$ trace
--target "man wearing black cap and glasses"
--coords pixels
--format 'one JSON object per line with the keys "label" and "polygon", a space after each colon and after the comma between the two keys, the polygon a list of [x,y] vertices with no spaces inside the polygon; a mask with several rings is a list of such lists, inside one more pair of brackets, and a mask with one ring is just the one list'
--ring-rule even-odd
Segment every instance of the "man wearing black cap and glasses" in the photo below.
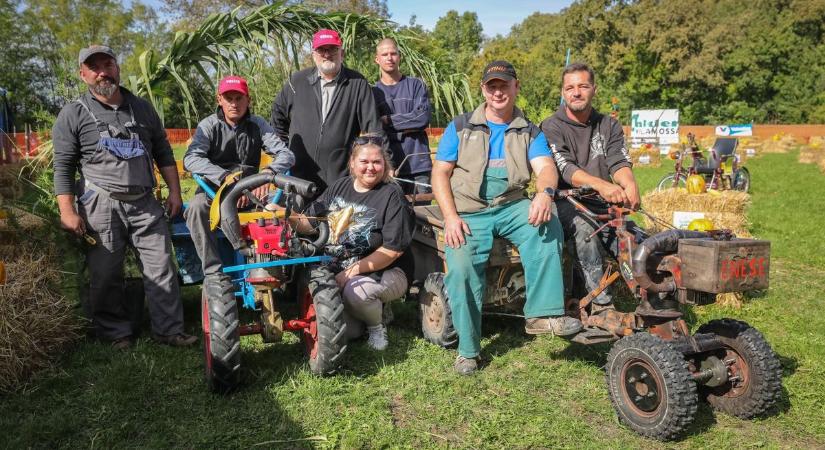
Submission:
{"label": "man wearing black cap and glasses", "polygon": [[[139,258],[151,320],[154,340],[173,346],[193,345],[198,339],[183,332],[183,315],[176,270],[172,261],[169,228],[164,216],[164,208],[151,196],[155,183],[154,166],[157,166],[169,189],[166,206],[169,216],[178,215],[182,204],[178,175],[172,151],[160,119],[152,106],[119,85],[120,72],[113,49],[105,46],[94,45],[79,51],[79,76],[90,88],[80,98],[64,106],[58,116],[52,132],[54,148],[54,181],[62,228],[79,236],[90,235],[95,241],[86,254],[90,281],[87,309],[98,337],[119,349],[127,349],[133,345],[133,332],[124,304],[123,262],[127,245],[134,247]],[[79,183],[74,180],[78,169],[81,175]]]}
{"label": "man wearing black cap and glasses", "polygon": [[[506,61],[492,61],[484,70],[481,87],[485,102],[474,111],[457,117],[450,123],[440,141],[432,174],[433,190],[444,218],[447,272],[445,283],[454,324],[459,337],[458,355],[454,367],[459,374],[468,375],[477,371],[481,336],[481,310],[485,285],[485,268],[495,237],[504,237],[517,246],[524,268],[526,284],[525,331],[530,334],[573,335],[581,329],[581,322],[564,315],[563,291],[560,259],[562,232],[558,219],[552,215],[553,194],[558,181],[558,174],[546,141],[539,128],[527,120],[515,104],[519,83],[514,67]],[[537,175],[535,196],[531,202],[524,191],[531,178],[531,171]]]}

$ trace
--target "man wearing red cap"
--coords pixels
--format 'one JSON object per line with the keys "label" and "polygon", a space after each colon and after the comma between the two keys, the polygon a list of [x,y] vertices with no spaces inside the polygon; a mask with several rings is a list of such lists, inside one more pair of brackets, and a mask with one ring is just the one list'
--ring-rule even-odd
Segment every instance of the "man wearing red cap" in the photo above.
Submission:
{"label": "man wearing red cap", "polygon": [[[246,79],[236,76],[227,76],[219,82],[216,112],[200,122],[184,157],[184,166],[188,171],[201,176],[216,189],[232,172],[241,171],[245,175],[257,173],[260,164],[261,150],[272,156],[272,163],[265,169],[279,174],[290,169],[294,162],[294,156],[270,125],[262,117],[251,114],[249,92]],[[209,212],[212,200],[199,188],[183,213],[201,262],[204,276],[221,273],[222,267],[215,236],[209,229]],[[266,186],[255,190],[254,195],[260,198],[267,195]],[[238,207],[245,207],[248,201],[246,197],[241,197]]]}
{"label": "man wearing red cap", "polygon": [[312,56],[315,66],[293,73],[273,103],[272,110],[272,123],[278,134],[289,141],[289,147],[295,155],[296,163],[292,172],[294,176],[315,182],[320,187],[319,193],[338,179],[346,174],[349,151],[355,138],[365,132],[382,135],[384,134],[374,101],[370,84],[361,74],[343,66],[344,52],[339,34],[332,30],[322,29],[314,34],[312,42]]}

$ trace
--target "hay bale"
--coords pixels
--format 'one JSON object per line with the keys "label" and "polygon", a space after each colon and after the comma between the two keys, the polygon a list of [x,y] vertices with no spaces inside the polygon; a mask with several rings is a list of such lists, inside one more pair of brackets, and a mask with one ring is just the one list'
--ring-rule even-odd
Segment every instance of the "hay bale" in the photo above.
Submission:
{"label": "hay bale", "polygon": [[82,323],[74,311],[74,305],[59,293],[61,277],[58,264],[62,259],[55,246],[27,241],[27,237],[19,235],[15,244],[0,246],[0,260],[5,262],[7,273],[7,283],[0,286],[0,392],[9,392],[24,384],[34,372],[53,366],[56,357],[62,354],[70,344],[77,340],[82,330]]}
{"label": "hay bale", "polygon": [[[646,211],[653,216],[670,223],[672,219],[674,211],[691,211],[704,213],[705,217],[711,220],[718,229],[729,229],[740,237],[752,237],[748,230],[749,225],[746,216],[747,209],[750,203],[750,197],[747,193],[731,190],[700,194],[689,194],[686,189],[677,188],[650,192],[643,197],[642,203]],[[744,297],[742,293],[726,293],[717,295],[716,302],[727,307],[741,308],[744,302]],[[664,226],[645,216],[646,228],[651,232],[657,232],[665,230]]]}
{"label": "hay bale", "polygon": [[809,146],[818,147],[825,147],[825,136],[811,136],[809,139],[808,144]]}
{"label": "hay bale", "polygon": [[661,167],[661,162],[660,149],[657,147],[653,147],[641,146],[643,147],[630,149],[629,154],[634,166],[653,167]]}
{"label": "hay bale", "polygon": [[[642,202],[644,209],[653,216],[668,223],[672,222],[674,211],[701,212],[720,229],[729,229],[742,238],[751,236],[748,230],[749,224],[745,215],[750,202],[750,197],[747,193],[730,190],[699,194],[689,194],[686,189],[677,188],[650,192],[644,195]],[[661,224],[645,217],[646,227],[652,232],[662,231],[666,228]]]}
{"label": "hay bale", "polygon": [[825,148],[824,148],[809,144],[801,147],[798,158],[798,162],[804,164],[815,164],[819,162],[825,155]]}

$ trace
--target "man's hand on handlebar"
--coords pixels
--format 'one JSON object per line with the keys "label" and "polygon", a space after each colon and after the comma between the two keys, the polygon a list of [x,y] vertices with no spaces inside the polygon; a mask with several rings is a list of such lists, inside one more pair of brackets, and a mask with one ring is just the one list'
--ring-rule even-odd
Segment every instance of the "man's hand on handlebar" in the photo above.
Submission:
{"label": "man's hand on handlebar", "polygon": [[606,182],[594,187],[602,198],[606,200],[607,202],[617,204],[628,204],[629,200],[624,190],[621,186],[608,182]]}
{"label": "man's hand on handlebar", "polygon": [[467,234],[471,234],[468,224],[459,217],[457,216],[453,218],[447,218],[444,222],[444,232],[446,244],[453,248],[457,248],[466,243],[464,235]]}
{"label": "man's hand on handlebar", "polygon": [[639,192],[636,184],[632,184],[623,190],[629,201],[624,205],[635,211],[639,209],[641,201]]}

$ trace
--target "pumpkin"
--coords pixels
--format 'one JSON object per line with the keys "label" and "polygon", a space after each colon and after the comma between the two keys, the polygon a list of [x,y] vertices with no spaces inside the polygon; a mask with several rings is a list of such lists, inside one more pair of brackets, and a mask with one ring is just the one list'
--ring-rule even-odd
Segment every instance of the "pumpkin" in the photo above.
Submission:
{"label": "pumpkin", "polygon": [[714,225],[712,221],[706,218],[698,218],[691,221],[688,226],[688,230],[693,231],[704,231],[702,232],[710,231],[715,229]]}
{"label": "pumpkin", "polygon": [[705,180],[703,176],[694,174],[689,176],[686,180],[686,186],[689,194],[699,194],[705,192],[706,188]]}

